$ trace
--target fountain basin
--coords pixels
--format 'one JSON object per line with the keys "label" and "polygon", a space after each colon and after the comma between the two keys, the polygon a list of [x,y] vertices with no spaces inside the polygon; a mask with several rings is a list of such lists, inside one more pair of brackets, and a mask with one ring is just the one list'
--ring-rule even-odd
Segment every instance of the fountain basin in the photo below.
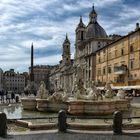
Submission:
{"label": "fountain basin", "polygon": [[34,97],[29,97],[27,98],[21,98],[21,102],[23,107],[23,109],[28,110],[36,110],[37,102],[36,103],[36,98]]}
{"label": "fountain basin", "polygon": [[80,100],[74,101],[70,101],[69,104],[68,113],[72,114],[73,115],[87,114],[92,115],[109,115],[113,113],[113,112],[117,110],[122,111],[128,111],[128,110],[130,106],[130,100],[122,99],[118,100],[109,100],[93,101]]}
{"label": "fountain basin", "polygon": [[46,112],[44,111],[51,112],[58,112],[62,109],[67,111],[68,109],[68,103],[66,102],[51,102],[46,99],[36,99],[37,103],[37,110],[40,111]]}

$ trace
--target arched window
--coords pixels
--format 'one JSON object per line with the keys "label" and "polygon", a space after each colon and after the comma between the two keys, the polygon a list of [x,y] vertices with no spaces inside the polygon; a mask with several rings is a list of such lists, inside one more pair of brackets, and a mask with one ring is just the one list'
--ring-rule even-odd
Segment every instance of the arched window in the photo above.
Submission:
{"label": "arched window", "polygon": [[81,40],[85,39],[84,38],[84,33],[85,32],[81,31]]}

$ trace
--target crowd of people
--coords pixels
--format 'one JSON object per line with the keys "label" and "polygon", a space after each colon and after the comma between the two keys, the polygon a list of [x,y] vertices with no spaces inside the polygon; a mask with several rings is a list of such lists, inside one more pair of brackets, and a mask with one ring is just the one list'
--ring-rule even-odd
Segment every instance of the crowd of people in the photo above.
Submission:
{"label": "crowd of people", "polygon": [[12,91],[6,91],[2,90],[1,92],[0,90],[0,100],[1,104],[6,103],[12,103],[16,102],[16,98],[17,98],[16,94]]}

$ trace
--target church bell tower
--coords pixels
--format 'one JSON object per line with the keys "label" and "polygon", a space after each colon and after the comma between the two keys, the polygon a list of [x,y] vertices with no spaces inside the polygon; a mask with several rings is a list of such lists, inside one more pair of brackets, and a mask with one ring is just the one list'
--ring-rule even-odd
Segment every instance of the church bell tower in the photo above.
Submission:
{"label": "church bell tower", "polygon": [[71,60],[70,47],[70,42],[66,33],[66,37],[63,44],[63,48],[62,61],[64,65],[70,65],[71,64]]}

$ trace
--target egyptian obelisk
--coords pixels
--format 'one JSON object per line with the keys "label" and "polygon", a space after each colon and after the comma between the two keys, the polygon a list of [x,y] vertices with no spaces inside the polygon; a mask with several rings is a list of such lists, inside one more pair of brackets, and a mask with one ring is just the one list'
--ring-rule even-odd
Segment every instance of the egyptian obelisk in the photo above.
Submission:
{"label": "egyptian obelisk", "polygon": [[30,77],[30,81],[33,82],[34,80],[34,74],[33,67],[34,57],[34,53],[33,44],[32,42],[31,49],[31,66]]}

